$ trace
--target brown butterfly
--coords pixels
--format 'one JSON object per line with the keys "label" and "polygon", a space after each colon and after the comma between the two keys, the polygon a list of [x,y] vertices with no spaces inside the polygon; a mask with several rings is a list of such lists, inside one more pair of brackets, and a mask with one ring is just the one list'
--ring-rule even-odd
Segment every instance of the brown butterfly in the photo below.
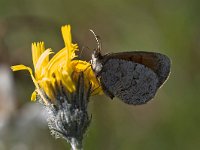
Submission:
{"label": "brown butterfly", "polygon": [[90,30],[94,35],[96,39],[98,46],[94,51],[92,55],[91,64],[92,68],[95,73],[97,78],[99,78],[100,83],[105,94],[109,96],[112,100],[116,96],[124,102],[128,104],[138,105],[146,103],[154,97],[157,91],[163,84],[167,79],[169,75],[170,71],[170,59],[166,55],[154,52],[150,52],[138,51],[128,52],[112,53],[104,55],[101,54],[101,44],[98,36],[91,30]]}

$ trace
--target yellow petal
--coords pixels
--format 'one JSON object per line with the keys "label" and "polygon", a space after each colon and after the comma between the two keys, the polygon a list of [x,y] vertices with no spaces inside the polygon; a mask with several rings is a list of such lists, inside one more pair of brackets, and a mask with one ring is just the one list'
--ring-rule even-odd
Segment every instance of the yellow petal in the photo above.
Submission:
{"label": "yellow petal", "polygon": [[71,75],[69,75],[67,71],[63,71],[61,76],[61,80],[64,87],[68,90],[70,91],[68,92],[74,92],[76,88],[75,89],[75,85],[73,81],[72,80]]}
{"label": "yellow petal", "polygon": [[71,29],[70,25],[64,25],[66,26],[62,26],[61,31],[62,31],[62,35],[64,40],[65,46],[67,48],[68,54],[67,58],[69,61],[75,58],[76,57],[75,52],[76,51],[78,50],[78,46],[77,44],[73,44],[72,42]]}
{"label": "yellow petal", "polygon": [[36,97],[37,95],[36,91],[34,91],[31,96],[31,101],[36,101]]}
{"label": "yellow petal", "polygon": [[77,72],[82,72],[86,70],[87,68],[91,66],[91,64],[85,61],[79,60],[73,60],[70,65],[71,65],[74,71]]}
{"label": "yellow petal", "polygon": [[42,71],[46,69],[45,67],[46,67],[48,63],[49,55],[53,53],[51,50],[52,49],[47,49],[47,50],[43,52],[41,56],[39,58],[35,66],[35,72],[36,78],[40,78],[42,75],[43,74],[47,72]]}
{"label": "yellow petal", "polygon": [[61,50],[53,56],[53,57],[49,62],[47,67],[48,73],[50,76],[57,70],[59,66],[62,66],[65,62],[67,58],[67,55],[66,48],[64,48]]}
{"label": "yellow petal", "polygon": [[55,101],[55,92],[52,84],[56,81],[55,80],[51,80],[54,78],[51,79],[47,78],[43,78],[39,83],[40,87],[45,91],[45,93],[48,97],[49,98],[53,101],[54,99]]}
{"label": "yellow petal", "polygon": [[35,69],[35,65],[37,61],[37,56],[36,58],[37,54],[37,50],[36,43],[32,43],[32,59],[34,67]]}
{"label": "yellow petal", "polygon": [[32,58],[34,67],[35,69],[35,66],[41,54],[43,53],[45,49],[44,42],[40,42],[36,43],[32,43]]}
{"label": "yellow petal", "polygon": [[36,80],[33,75],[32,70],[31,68],[24,65],[14,65],[16,66],[12,66],[11,69],[14,71],[24,70],[28,70],[30,74],[34,84],[36,88],[37,93],[40,95],[43,100],[45,104],[48,104],[48,101],[45,97],[40,89],[40,88]]}
{"label": "yellow petal", "polygon": [[62,34],[65,45],[66,46],[72,43],[71,30],[71,26],[69,25],[64,25],[66,26],[62,26],[61,29]]}
{"label": "yellow petal", "polygon": [[24,70],[28,70],[30,73],[31,75],[32,73],[32,69],[31,68],[21,64],[22,65],[17,65],[11,66],[11,69],[14,71]]}

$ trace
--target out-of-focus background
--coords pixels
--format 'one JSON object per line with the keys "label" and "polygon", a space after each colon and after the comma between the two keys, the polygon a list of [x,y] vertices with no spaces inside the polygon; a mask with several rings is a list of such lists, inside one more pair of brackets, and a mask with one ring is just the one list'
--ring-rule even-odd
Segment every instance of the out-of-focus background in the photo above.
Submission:
{"label": "out-of-focus background", "polygon": [[93,116],[91,125],[84,139],[84,148],[87,150],[161,150],[199,150],[200,148],[200,0],[194,0],[107,0],[95,1],[87,0],[81,1],[59,0],[36,0],[32,1],[24,0],[0,0],[0,150],[52,150],[56,149],[63,150],[70,149],[67,143],[61,139],[55,140],[50,134],[45,119],[45,115],[40,104],[30,102],[30,96],[34,88],[32,81],[28,73],[23,71],[14,73],[8,68],[12,65],[21,64],[32,66],[31,53],[31,43],[35,41],[44,41],[46,45],[56,51],[63,47],[63,43],[60,31],[61,25],[72,24],[73,41],[79,44],[80,49],[83,50],[81,56],[84,59],[89,60],[93,49],[97,47],[93,36],[88,29],[92,29],[101,37],[103,44],[103,53],[139,50],[153,51],[163,53],[169,56],[172,61],[172,65],[170,78],[158,92],[154,100],[145,105],[139,106],[130,106],[123,103],[119,99],[110,100],[105,96],[93,96],[89,105],[90,112]]}

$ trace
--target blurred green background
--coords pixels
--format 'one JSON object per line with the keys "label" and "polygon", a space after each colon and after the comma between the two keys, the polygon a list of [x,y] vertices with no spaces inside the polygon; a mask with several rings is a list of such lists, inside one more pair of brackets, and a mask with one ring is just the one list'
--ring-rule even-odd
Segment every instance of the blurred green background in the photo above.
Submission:
{"label": "blurred green background", "polygon": [[[161,150],[200,150],[200,31],[200,0],[103,0],[99,1],[85,0],[81,1],[59,0],[36,0],[32,1],[24,0],[0,0],[0,66],[8,67],[15,64],[23,64],[32,66],[31,53],[31,43],[35,41],[44,41],[47,47],[51,48],[55,51],[63,47],[63,43],[60,31],[60,26],[71,23],[74,42],[79,44],[79,48],[83,50],[81,57],[89,61],[93,49],[97,47],[93,36],[88,29],[93,29],[102,39],[104,53],[111,52],[142,50],[159,52],[168,55],[172,61],[171,75],[166,83],[158,92],[154,100],[145,105],[139,106],[130,106],[123,103],[116,98],[112,101],[105,96],[96,96],[92,97],[89,107],[93,117],[91,125],[84,139],[84,148],[87,150]],[[6,91],[4,85],[4,80],[0,80],[1,87],[5,92],[0,92],[0,118],[8,118],[0,122],[0,150],[42,150],[46,149],[51,150],[57,149],[62,150],[70,149],[67,143],[61,139],[55,140],[50,134],[44,119],[37,119],[39,115],[43,116],[42,110],[38,109],[41,105],[30,102],[30,96],[34,88],[33,84],[28,73],[22,72],[13,73],[8,71],[10,78],[13,83],[10,87],[11,91]],[[7,98],[1,96],[7,92],[7,96],[12,96],[11,102],[7,102]]]}

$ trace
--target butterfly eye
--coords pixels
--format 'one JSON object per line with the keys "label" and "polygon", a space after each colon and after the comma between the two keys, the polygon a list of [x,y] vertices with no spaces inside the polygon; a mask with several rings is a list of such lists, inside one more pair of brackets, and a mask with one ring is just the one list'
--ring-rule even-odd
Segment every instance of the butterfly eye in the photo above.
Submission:
{"label": "butterfly eye", "polygon": [[93,63],[93,59],[92,59],[89,61],[92,66]]}
{"label": "butterfly eye", "polygon": [[94,57],[97,58],[101,55],[100,54],[99,51],[95,49],[93,53]]}

